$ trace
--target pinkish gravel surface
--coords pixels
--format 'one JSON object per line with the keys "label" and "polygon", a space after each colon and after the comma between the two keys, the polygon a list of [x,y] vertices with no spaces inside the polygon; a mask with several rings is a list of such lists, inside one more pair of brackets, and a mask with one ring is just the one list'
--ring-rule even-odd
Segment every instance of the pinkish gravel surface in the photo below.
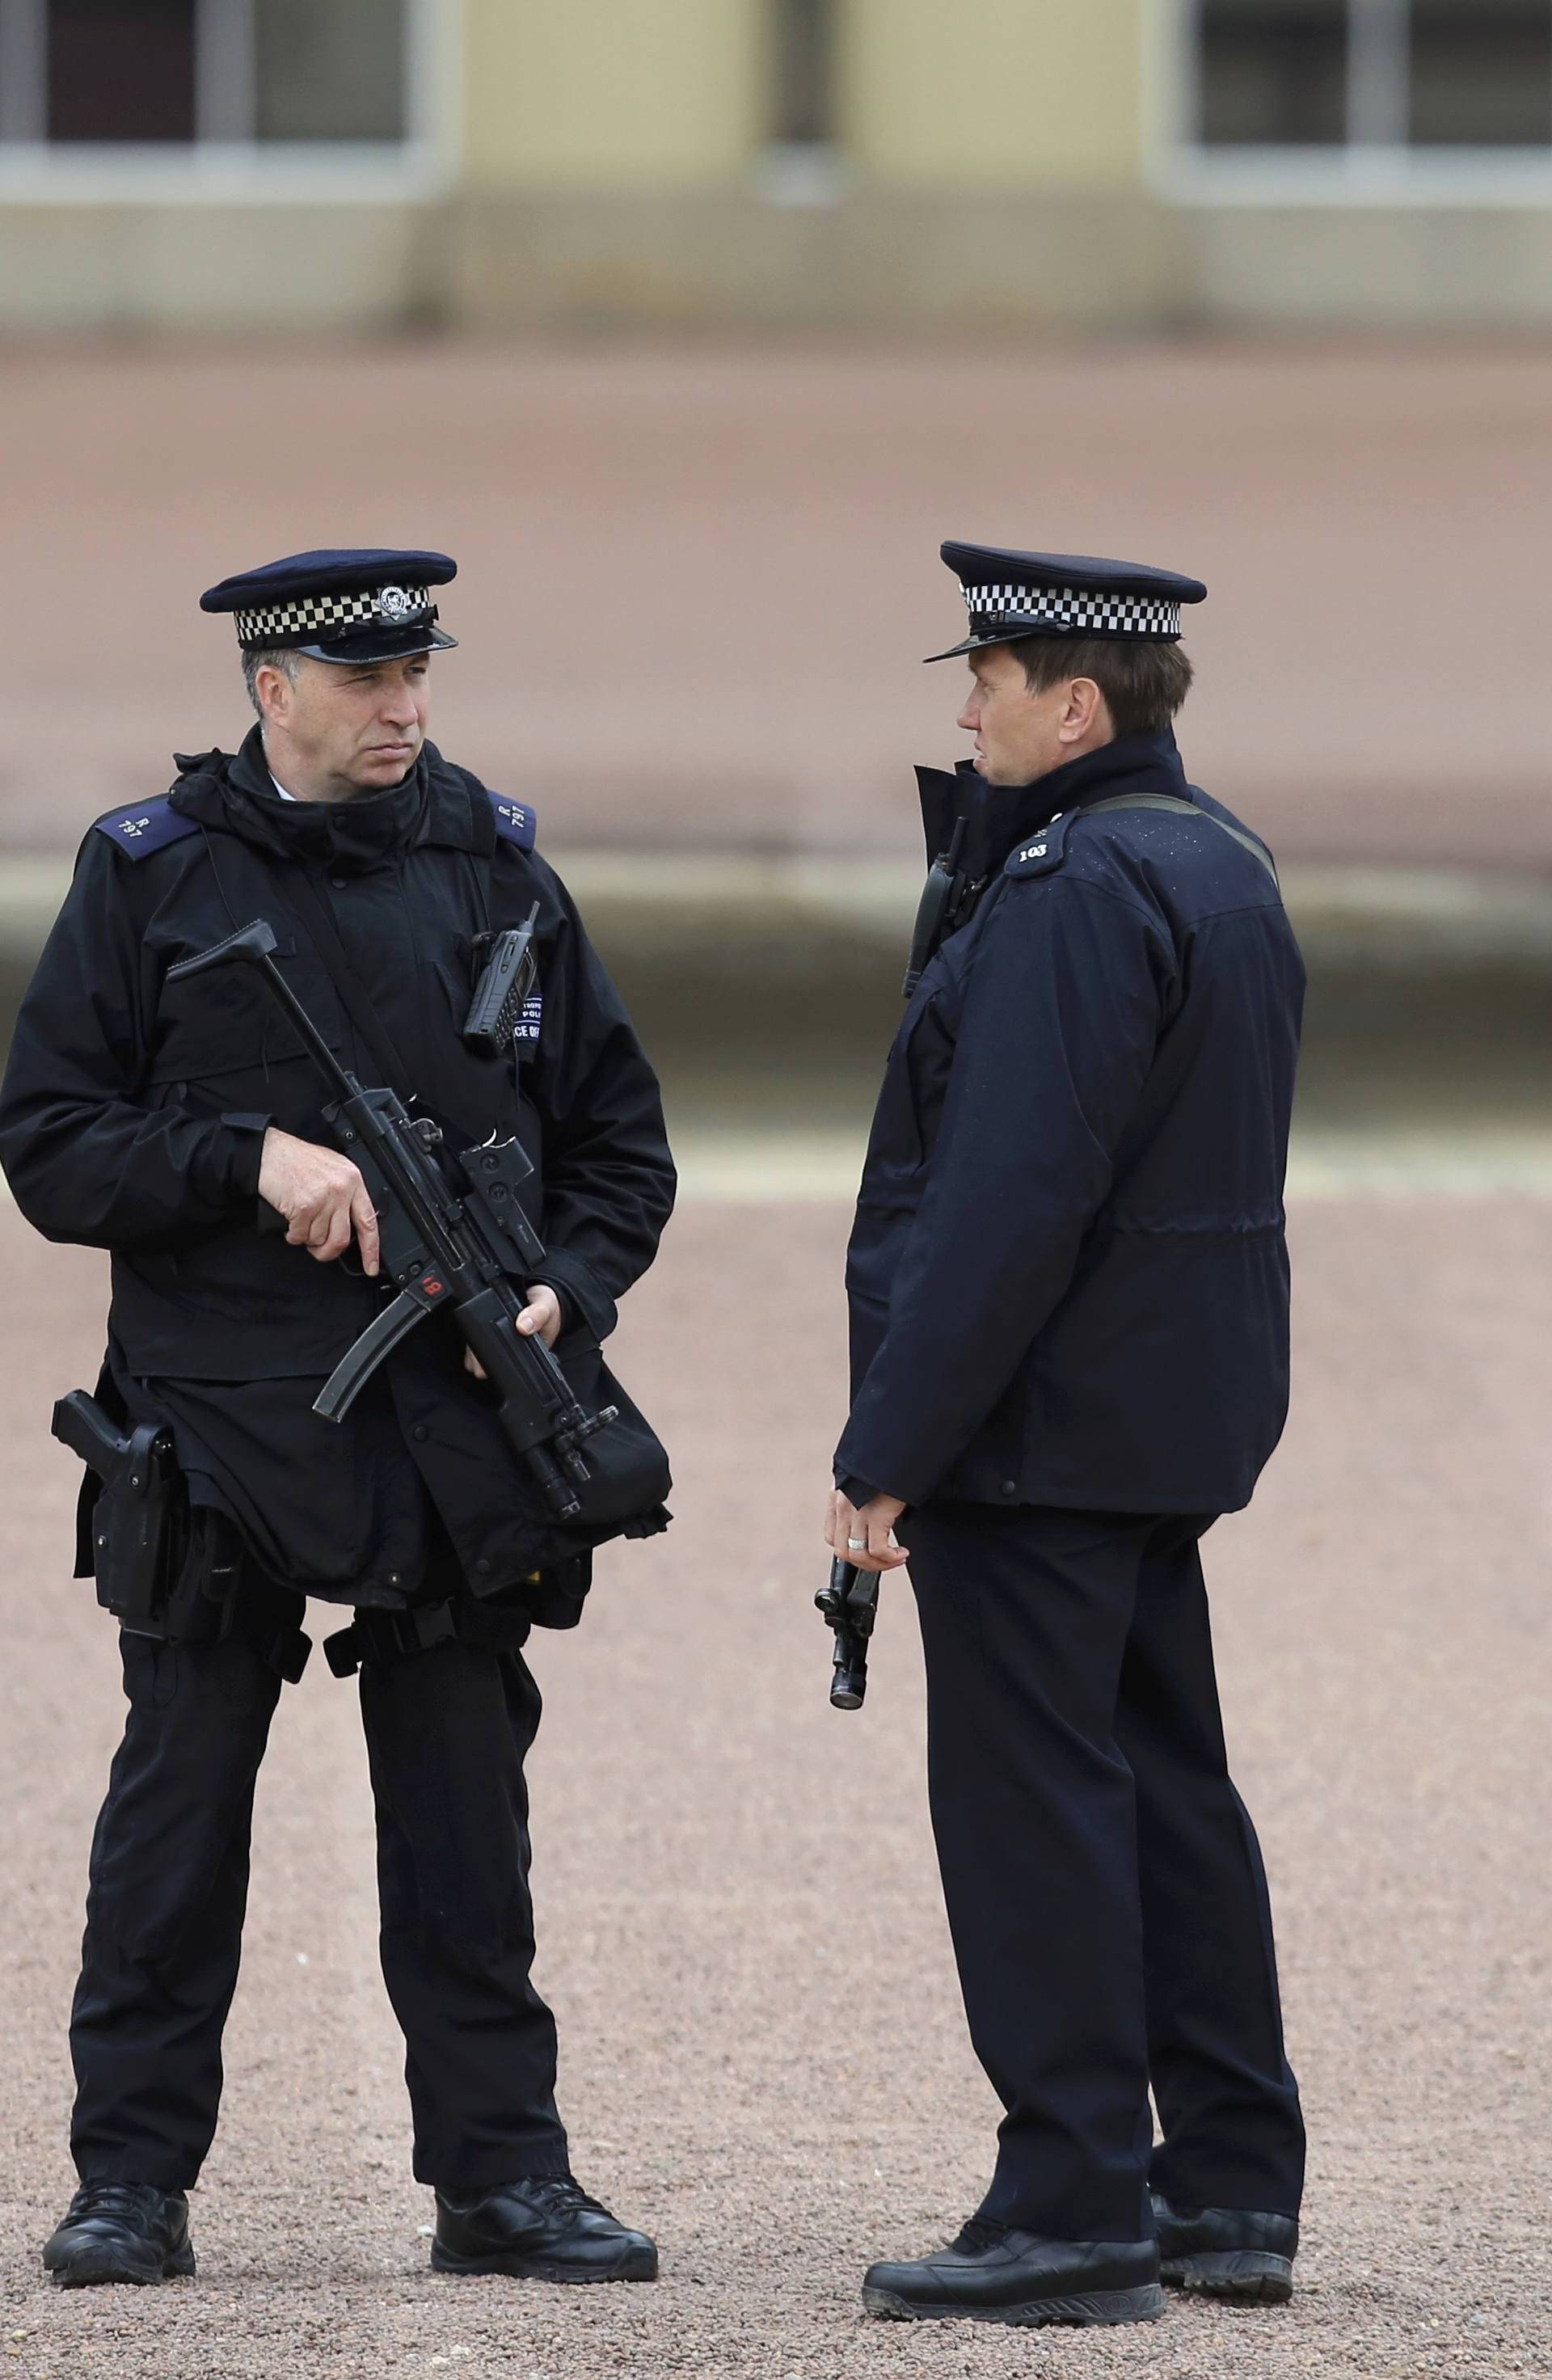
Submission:
{"label": "pinkish gravel surface", "polygon": [[1312,2174],[1300,2295],[1280,2313],[1174,2304],[1164,2323],[1110,2333],[1033,2334],[865,2321],[855,2285],[870,2255],[915,2252],[952,2233],[985,2180],[993,2110],[964,2039],[925,1819],[916,1636],[904,1591],[888,1596],[868,1709],[850,1719],[827,1709],[815,1514],[839,1407],[841,1211],[831,1207],[688,1209],[623,1327],[621,1365],[677,1449],[679,1524],[664,1543],[609,1558],[582,1632],[537,1646],[550,1708],[534,1767],[542,1981],[562,2019],[564,2096],[583,2178],[662,2243],[661,2283],[586,2292],[429,2276],[429,2196],[410,2183],[399,2046],[375,1968],[370,1812],[352,1691],[315,1670],[284,1702],[260,1791],[248,1958],[230,2028],[225,2120],[193,2207],[200,2277],[152,2291],[50,2292],[36,2252],[67,2193],[66,2026],[90,1829],[119,1713],[110,1630],[66,1575],[74,1466],[45,1437],[48,1400],[90,1375],[100,1342],[101,1260],[45,1247],[0,1212],[11,1325],[0,1403],[6,1480],[3,1945],[5,2206],[0,2227],[0,2369],[35,2380],[497,2380],[714,2374],[747,2380],[891,2380],[912,2374],[1361,2375],[1546,2373],[1552,2365],[1548,2092],[1546,1348],[1552,1342],[1552,1204],[1324,1203],[1296,1216],[1300,1349],[1294,1423],[1255,1509],[1210,1541],[1223,1678],[1238,1773],[1262,1827],[1278,1901],[1291,2039],[1312,2118]]}
{"label": "pinkish gravel surface", "polygon": [[[95,811],[165,788],[169,750],[234,743],[247,722],[229,625],[197,613],[199,589],[275,553],[330,543],[445,548],[462,565],[443,609],[463,648],[438,664],[437,734],[457,759],[564,820],[566,843],[915,853],[906,762],[957,758],[955,665],[922,670],[964,617],[936,548],[944,537],[1135,557],[1199,573],[1212,592],[1188,634],[1204,682],[1186,716],[1192,766],[1291,859],[1366,858],[1482,869],[1552,864],[1552,807],[1546,799],[1545,582],[1552,527],[1552,348],[1120,341],[1018,347],[975,339],[914,346],[695,340],[668,344],[342,343],[321,348],[133,343],[0,350],[0,491],[8,601],[0,839],[67,851]],[[1464,623],[1488,623],[1494,671],[1487,722],[1471,686]]]}

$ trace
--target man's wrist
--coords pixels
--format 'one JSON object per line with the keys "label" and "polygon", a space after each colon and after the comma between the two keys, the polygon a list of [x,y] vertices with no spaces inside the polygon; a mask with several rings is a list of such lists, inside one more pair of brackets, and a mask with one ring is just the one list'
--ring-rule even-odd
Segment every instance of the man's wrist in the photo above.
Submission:
{"label": "man's wrist", "polygon": [[555,1299],[559,1309],[560,1320],[558,1336],[567,1335],[576,1326],[578,1319],[576,1303],[565,1287],[539,1273],[529,1285],[531,1291],[535,1287],[547,1288]]}

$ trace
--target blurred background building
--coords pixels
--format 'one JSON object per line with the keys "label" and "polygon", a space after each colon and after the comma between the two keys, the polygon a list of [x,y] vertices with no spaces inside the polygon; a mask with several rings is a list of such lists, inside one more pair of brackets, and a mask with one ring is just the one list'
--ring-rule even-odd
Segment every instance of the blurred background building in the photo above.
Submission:
{"label": "blurred background building", "polygon": [[1544,1086],[1552,1034],[1552,855],[1544,624],[1552,495],[1552,0],[0,0],[0,499],[6,541],[6,718],[0,743],[1,959],[15,990],[93,814],[168,783],[170,751],[234,744],[247,724],[228,633],[195,610],[199,589],[235,568],[317,542],[430,544],[459,557],[434,732],[459,758],[531,801],[649,1023],[685,1128],[755,1152],[703,1179],[844,1186],[889,1023],[920,857],[909,763],[957,756],[955,672],[917,666],[952,631],[959,600],[935,552],[943,536],[1129,555],[1199,573],[1212,593],[1189,638],[1201,681],[1182,729],[1192,767],[1275,843],[1316,972],[1301,1180],[1552,1181]]}
{"label": "blurred background building", "polygon": [[435,323],[486,331],[557,324],[1017,325],[1537,324],[1552,319],[1552,10],[1544,0],[0,0],[0,322],[14,326]]}

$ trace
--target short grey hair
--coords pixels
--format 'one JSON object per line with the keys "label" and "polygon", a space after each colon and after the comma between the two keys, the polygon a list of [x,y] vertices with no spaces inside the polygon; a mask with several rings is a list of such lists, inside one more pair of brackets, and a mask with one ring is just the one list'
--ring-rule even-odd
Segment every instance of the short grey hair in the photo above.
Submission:
{"label": "short grey hair", "polygon": [[296,684],[299,656],[295,650],[285,649],[243,650],[242,671],[249,696],[258,718],[262,722],[264,715],[257,692],[257,674],[261,668],[271,667],[280,671],[292,684]]}

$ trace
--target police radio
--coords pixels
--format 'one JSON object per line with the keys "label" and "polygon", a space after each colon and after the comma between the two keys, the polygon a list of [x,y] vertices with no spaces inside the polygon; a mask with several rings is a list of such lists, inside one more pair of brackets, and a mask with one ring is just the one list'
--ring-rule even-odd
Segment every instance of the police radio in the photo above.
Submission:
{"label": "police radio", "polygon": [[537,900],[522,926],[478,936],[474,946],[481,969],[463,1030],[463,1038],[482,1056],[500,1056],[513,1041],[537,982],[537,956],[531,946],[540,911]]}

